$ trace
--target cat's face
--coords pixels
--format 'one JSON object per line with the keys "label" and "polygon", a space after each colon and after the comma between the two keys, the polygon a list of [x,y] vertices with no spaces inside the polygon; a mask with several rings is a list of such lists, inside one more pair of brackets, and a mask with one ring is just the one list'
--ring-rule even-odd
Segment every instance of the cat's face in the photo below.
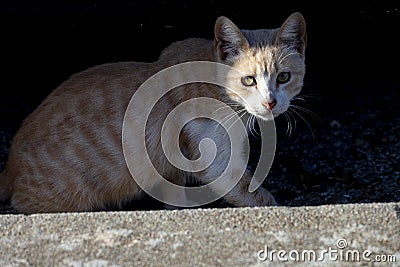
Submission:
{"label": "cat's face", "polygon": [[246,30],[240,31],[229,19],[222,17],[217,20],[215,32],[215,43],[217,60],[233,67],[239,71],[241,75],[236,74],[229,78],[230,87],[234,88],[234,92],[228,90],[227,93],[230,98],[244,106],[249,113],[265,120],[271,119],[271,114],[275,117],[283,113],[289,108],[290,102],[301,90],[305,71],[304,53],[306,42],[306,35],[304,18],[298,13],[293,13],[279,29],[267,30]]}

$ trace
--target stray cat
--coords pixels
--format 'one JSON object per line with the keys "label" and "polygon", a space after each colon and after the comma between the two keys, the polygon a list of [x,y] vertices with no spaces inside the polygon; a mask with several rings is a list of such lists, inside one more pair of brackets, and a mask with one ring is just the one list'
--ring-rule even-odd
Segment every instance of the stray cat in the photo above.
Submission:
{"label": "stray cat", "polygon": [[[215,41],[193,38],[173,43],[162,52],[158,60],[152,63],[124,62],[96,66],[74,75],[53,91],[23,123],[13,140],[5,170],[0,174],[0,199],[11,199],[11,204],[17,211],[25,213],[48,212],[85,211],[103,210],[111,207],[118,208],[128,201],[140,198],[144,193],[131,176],[124,158],[122,146],[122,129],[125,111],[135,91],[146,79],[163,69],[178,63],[193,61],[206,61],[217,62],[234,67],[247,75],[236,81],[238,93],[252,106],[246,106],[237,95],[230,93],[224,88],[207,84],[190,84],[182,86],[178,92],[166,95],[159,104],[148,124],[151,131],[160,132],[163,118],[181,101],[201,96],[215,98],[235,108],[240,107],[255,116],[265,118],[263,114],[270,113],[275,117],[285,112],[288,108],[291,100],[302,88],[305,69],[306,24],[301,13],[293,13],[278,29],[240,30],[234,23],[225,17],[218,18],[215,25]],[[223,199],[236,206],[260,206],[277,204],[272,195],[262,186],[253,192],[247,191],[252,174],[247,170],[237,185]],[[197,120],[181,134],[183,150],[188,158],[197,158],[199,142],[211,131],[207,120]],[[173,168],[165,162],[158,136],[146,140],[152,158],[163,176],[176,184],[184,184],[187,174]],[[208,173],[202,172],[193,176],[201,182],[208,183],[219,173],[218,166],[211,165]],[[217,192],[222,190],[223,184],[219,183],[212,189]],[[230,156],[221,151],[219,157]],[[144,168],[142,175],[147,175]]]}

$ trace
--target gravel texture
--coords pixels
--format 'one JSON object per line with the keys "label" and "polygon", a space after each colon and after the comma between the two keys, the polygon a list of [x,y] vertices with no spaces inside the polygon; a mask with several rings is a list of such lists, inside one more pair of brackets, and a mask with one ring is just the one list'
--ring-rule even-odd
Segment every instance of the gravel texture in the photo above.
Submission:
{"label": "gravel texture", "polygon": [[[358,99],[349,98],[345,101],[324,99],[323,106],[326,110],[322,114],[321,121],[314,127],[308,128],[303,121],[303,127],[294,133],[289,140],[281,142],[279,146],[275,165],[270,174],[270,179],[266,182],[282,204],[291,206],[348,203],[387,202],[400,200],[400,134],[400,109],[398,104],[400,99],[399,88],[397,84],[390,88],[382,88],[385,94],[360,95]],[[307,119],[307,114],[302,115]],[[310,132],[314,132],[314,136]]]}

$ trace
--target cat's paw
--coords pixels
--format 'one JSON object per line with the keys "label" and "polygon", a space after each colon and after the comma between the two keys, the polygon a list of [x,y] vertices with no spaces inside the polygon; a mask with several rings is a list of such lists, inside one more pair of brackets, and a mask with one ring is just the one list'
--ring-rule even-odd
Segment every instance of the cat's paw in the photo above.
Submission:
{"label": "cat's paw", "polygon": [[260,188],[254,192],[254,198],[255,202],[253,206],[278,206],[278,204],[275,199],[269,191],[261,187],[262,188]]}

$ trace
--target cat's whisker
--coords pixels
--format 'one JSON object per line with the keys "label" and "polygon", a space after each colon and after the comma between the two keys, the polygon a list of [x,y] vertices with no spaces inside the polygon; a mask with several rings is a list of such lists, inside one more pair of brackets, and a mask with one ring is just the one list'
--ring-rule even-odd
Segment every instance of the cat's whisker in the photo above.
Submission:
{"label": "cat's whisker", "polygon": [[292,117],[294,122],[294,126],[292,127],[293,129],[293,133],[296,129],[297,125],[297,120],[295,116],[290,112],[290,109],[289,112],[288,112],[291,117]]}
{"label": "cat's whisker", "polygon": [[232,106],[242,106],[242,104],[234,102],[226,102],[227,105]]}
{"label": "cat's whisker", "polygon": [[[292,117],[288,114],[290,113],[289,111],[287,115],[286,115],[288,119],[289,127],[289,133],[288,138],[290,138],[292,136],[293,130]],[[296,123],[296,120],[295,121]]]}
{"label": "cat's whisker", "polygon": [[282,114],[285,116],[287,123],[286,137],[289,138],[290,138],[291,132],[292,131],[291,120],[287,113],[286,112]]}
{"label": "cat's whisker", "polygon": [[256,137],[253,131],[253,124],[252,119],[253,121],[253,115],[250,115],[247,121],[248,121],[248,128],[250,132],[251,135],[255,137]]}
{"label": "cat's whisker", "polygon": [[253,125],[254,129],[258,136],[261,136],[261,132],[259,131],[257,131],[256,126],[256,120],[258,122],[257,118],[255,117],[257,116],[253,116]]}
{"label": "cat's whisker", "polygon": [[290,106],[298,110],[303,112],[313,118],[314,120],[319,121],[321,120],[317,114],[306,108],[291,104]]}
{"label": "cat's whisker", "polygon": [[[290,118],[291,129],[289,137],[290,139],[291,134],[296,130],[297,124],[297,120],[295,116],[290,112],[290,108],[288,111],[287,109],[287,113],[289,120]],[[293,124],[292,122],[293,120]]]}
{"label": "cat's whisker", "polygon": [[310,124],[307,121],[300,113],[293,109],[290,110],[292,111],[300,117],[305,123],[310,130],[314,140],[316,140],[315,135]]}
{"label": "cat's whisker", "polygon": [[[247,112],[242,112],[246,110],[244,109],[240,111],[243,113],[226,129],[226,133],[228,133],[231,127],[239,120],[241,120],[241,119],[246,113]],[[240,113],[238,112],[237,114],[239,115]]]}
{"label": "cat's whisker", "polygon": [[250,115],[247,120],[247,124],[246,129],[249,129],[247,130],[251,133],[250,134],[254,136],[253,132],[252,131],[252,124],[251,119],[252,121],[252,116]]}
{"label": "cat's whisker", "polygon": [[301,96],[310,97],[315,97],[320,98],[320,94],[316,93],[309,93],[305,94],[301,94]]}
{"label": "cat's whisker", "polygon": [[228,120],[229,122],[231,119],[235,117],[235,115],[239,115],[241,113],[245,111],[245,109],[241,109],[243,110],[240,110],[236,112],[228,114],[225,118],[222,119],[220,123],[221,125],[228,124]]}
{"label": "cat's whisker", "polygon": [[215,129],[217,128],[219,124],[227,124],[228,121],[232,119],[235,115],[235,114],[239,114],[244,111],[246,110],[244,109],[242,109],[236,112],[229,113],[228,115],[221,119],[220,123],[215,127]]}
{"label": "cat's whisker", "polygon": [[218,108],[211,113],[211,115],[212,115],[221,110],[222,109],[226,108],[230,108],[234,110],[235,107],[242,107],[242,105],[241,104],[232,102],[233,103],[224,103],[227,104],[223,106]]}
{"label": "cat's whisker", "polygon": [[211,113],[211,115],[215,114],[217,112],[222,109],[227,108],[233,108],[229,105],[225,105],[225,106],[220,107],[216,109],[216,110]]}
{"label": "cat's whisker", "polygon": [[248,128],[248,132],[252,135],[254,136],[253,132],[252,134],[251,123],[251,116],[249,116],[246,121],[246,125],[245,126],[247,130]]}
{"label": "cat's whisker", "polygon": [[246,129],[249,129],[249,118],[247,118],[245,126]]}
{"label": "cat's whisker", "polygon": [[297,99],[301,100],[306,101],[306,98],[312,98],[317,100],[321,100],[320,95],[316,94],[303,94],[298,96],[297,95],[294,99],[293,97],[293,100],[297,100]]}
{"label": "cat's whisker", "polygon": [[258,136],[262,135],[256,130],[255,124],[256,120],[256,117],[253,115],[251,115],[251,128],[252,128],[254,133],[253,136],[256,137],[256,135]]}
{"label": "cat's whisker", "polygon": [[299,96],[294,98],[293,97],[292,101],[301,100],[299,101],[307,102],[305,101],[307,100],[302,97]]}

